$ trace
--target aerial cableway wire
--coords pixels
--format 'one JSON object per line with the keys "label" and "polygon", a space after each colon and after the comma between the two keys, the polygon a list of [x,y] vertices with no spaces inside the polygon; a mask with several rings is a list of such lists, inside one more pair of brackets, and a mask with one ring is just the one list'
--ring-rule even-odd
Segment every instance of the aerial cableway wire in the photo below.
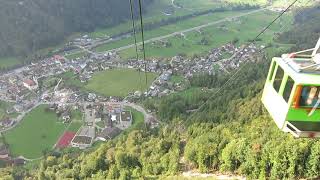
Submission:
{"label": "aerial cableway wire", "polygon": [[[134,38],[135,49],[136,57],[136,61],[140,60],[139,59],[138,48],[137,41],[136,30],[134,16],[133,2],[132,1],[134,0],[129,0],[130,4],[130,10],[131,16],[132,26]],[[138,69],[139,75],[139,82],[140,90],[142,93],[141,77],[141,70],[140,68]]]}
{"label": "aerial cableway wire", "polygon": [[141,0],[139,0],[139,10],[140,20],[141,34],[142,42],[143,58],[144,64],[145,76],[145,80],[146,86],[148,81],[147,72],[146,56],[145,49],[144,33],[143,17],[142,14],[142,5]]}
{"label": "aerial cableway wire", "polygon": [[[185,123],[187,122],[195,116],[211,99],[217,95],[232,81],[238,77],[236,75],[247,65],[249,61],[248,60],[244,60],[244,64],[236,70],[224,84],[217,90],[206,100],[205,100],[203,104],[201,104],[197,110],[191,115],[189,116],[185,122]],[[263,34],[268,30],[271,26],[272,25],[297,2],[299,0],[295,0],[284,10],[271,22],[260,32],[258,34],[252,41],[252,42],[246,45],[243,49],[245,49],[249,47],[252,44]],[[243,54],[239,54],[241,55],[237,58],[241,58],[242,57],[244,53]],[[258,51],[259,53],[262,49]]]}

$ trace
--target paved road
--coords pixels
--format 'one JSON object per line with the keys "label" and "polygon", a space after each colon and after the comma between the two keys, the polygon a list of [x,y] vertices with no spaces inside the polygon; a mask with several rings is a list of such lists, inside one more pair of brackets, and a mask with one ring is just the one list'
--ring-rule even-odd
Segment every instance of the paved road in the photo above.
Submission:
{"label": "paved road", "polygon": [[[166,35],[153,38],[146,40],[145,43],[148,43],[165,39],[173,36],[190,32],[203,28],[215,25],[229,20],[233,18],[238,18],[260,12],[267,9],[268,8],[262,8],[260,9],[251,11],[243,14],[230,17],[223,18],[223,19],[198,26],[197,26],[180,31],[177,31],[173,33]],[[88,50],[88,48],[86,47],[81,47],[82,51],[86,51],[95,54],[104,54],[110,52],[116,52],[131,48],[135,46],[135,44],[131,44],[117,48],[112,49],[104,52],[99,52],[94,53],[93,51]],[[75,54],[79,52],[81,52],[80,51],[76,51],[72,53],[69,54]],[[142,42],[138,42],[137,45],[142,45]],[[105,43],[99,42],[99,46],[100,45]],[[97,45],[92,45],[92,47],[97,47]],[[114,41],[116,40],[111,40]]]}
{"label": "paved road", "polygon": [[21,113],[16,119],[15,117],[15,124],[6,129],[0,130],[0,134],[1,133],[5,132],[17,126],[24,117],[24,116],[34,109],[40,105],[42,104],[40,103],[35,104],[32,108],[31,108],[26,111]]}
{"label": "paved road", "polygon": [[[111,103],[113,102],[108,102],[106,103],[115,104],[120,104],[124,106],[128,106],[131,107],[136,110],[142,113],[143,113],[144,117],[146,123],[148,123],[150,119],[155,119],[156,121],[156,119],[153,115],[149,113],[141,106],[137,104],[132,103],[120,102]],[[86,105],[91,103],[88,102],[78,102],[74,103],[63,103],[66,105],[72,105],[79,104]],[[41,102],[41,104],[48,104],[46,105],[53,104],[58,104],[61,102]]]}
{"label": "paved road", "polygon": [[[167,35],[157,37],[146,40],[145,43],[149,43],[152,42],[157,41],[178,35],[182,33],[186,33],[197,30],[203,28],[221,23],[229,20],[233,18],[238,18],[256,13],[260,12],[268,8],[262,8],[260,9],[251,11],[240,15],[224,18],[220,20],[212,22],[202,25],[187,29],[180,31],[175,32]],[[102,54],[110,52],[116,52],[131,48],[135,46],[135,44],[132,44],[128,45],[113,49],[100,53]],[[138,45],[142,45],[142,42],[139,42]]]}

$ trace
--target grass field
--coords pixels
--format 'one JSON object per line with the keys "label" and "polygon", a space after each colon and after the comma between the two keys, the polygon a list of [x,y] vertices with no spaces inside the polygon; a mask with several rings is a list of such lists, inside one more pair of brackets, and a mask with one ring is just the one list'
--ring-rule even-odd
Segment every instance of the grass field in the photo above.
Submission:
{"label": "grass field", "polygon": [[0,57],[0,68],[10,68],[16,65],[22,64],[22,62],[19,58],[13,57]]}
{"label": "grass field", "polygon": [[[125,97],[130,92],[134,92],[140,90],[140,89],[145,90],[150,86],[153,81],[157,76],[157,74],[153,73],[147,73],[148,81],[146,85],[145,81],[145,77],[143,72],[140,73],[140,76],[138,71],[133,69],[111,69],[113,70],[108,70],[99,72],[94,74],[92,78],[85,87],[85,89],[104,95],[109,96],[116,96]],[[141,83],[139,83],[140,77],[141,79]]]}
{"label": "grass field", "polygon": [[[218,47],[231,41],[237,38],[239,40],[238,45],[242,44],[250,40],[258,34],[258,33],[278,14],[270,11],[264,11],[256,14],[240,18],[234,21],[229,21],[212,26],[207,27],[201,29],[202,33],[194,31],[193,32],[185,33],[185,37],[173,37],[166,39],[171,43],[171,47],[153,47],[150,43],[146,44],[146,54],[148,58],[155,57],[170,57],[174,56],[178,54],[183,54],[191,56],[208,52],[212,48]],[[291,28],[292,16],[288,15],[278,21],[267,31],[261,37],[261,41],[257,43],[266,45],[270,42],[273,42],[274,33],[282,31]],[[133,48],[128,49],[120,52],[120,56],[125,59],[134,57],[135,52]],[[203,38],[207,40],[209,44],[205,45],[199,44]]]}
{"label": "grass field", "polygon": [[[173,33],[177,31],[185,30],[186,29],[205,24],[210,22],[217,21],[224,18],[242,14],[248,12],[246,11],[238,11],[230,12],[232,11],[227,11],[225,12],[219,12],[211,14],[199,16],[189,19],[177,22],[177,23],[169,25],[163,26],[159,28],[153,30],[145,31],[145,40],[160,36],[161,36]],[[134,40],[134,37],[130,37],[121,40],[110,43],[104,44],[97,46],[94,50],[98,52],[102,52],[130,44],[133,44]],[[141,40],[140,34],[137,34],[138,38],[137,36],[138,41],[142,41]]]}
{"label": "grass field", "polygon": [[8,108],[13,107],[14,104],[12,103],[7,102],[3,101],[0,101],[0,122],[3,118],[7,117],[14,118],[18,116],[20,114],[16,113],[8,114],[6,112]]}
{"label": "grass field", "polygon": [[66,86],[81,87],[79,88],[83,87],[83,85],[77,76],[78,75],[76,75],[71,71],[67,71],[69,72],[66,72],[62,74],[61,73],[58,77],[63,79],[63,84],[68,85]]}
{"label": "grass field", "polygon": [[183,76],[179,75],[174,75],[170,78],[170,82],[176,83],[180,83],[184,81],[185,79]]}
{"label": "grass field", "polygon": [[41,157],[44,150],[51,150],[53,146],[56,142],[61,134],[65,130],[66,125],[60,122],[58,122],[58,118],[54,112],[46,112],[45,110],[47,106],[41,105],[29,113],[25,117],[19,125],[5,134],[6,141],[9,145],[10,149],[12,155],[17,156],[21,155],[25,157],[30,159],[37,158]]}
{"label": "grass field", "polygon": [[[145,24],[148,23],[152,22],[154,23],[171,18],[195,13],[196,12],[202,11],[215,8],[222,4],[224,3],[210,0],[198,0],[195,2],[191,0],[184,1],[178,2],[178,4],[183,6],[183,8],[173,7],[171,1],[172,0],[156,0],[145,10],[147,11],[143,18]],[[132,25],[131,21],[128,21],[116,26],[109,28],[100,28],[91,33],[89,33],[89,36],[93,38],[104,38],[108,36],[112,36],[121,33],[119,32],[124,32],[131,31],[132,27]],[[174,9],[171,15],[165,15],[164,12],[167,8],[172,8]],[[192,8],[189,7],[192,6]],[[130,17],[127,18],[130,19]]]}
{"label": "grass field", "polygon": [[87,55],[87,53],[83,51],[81,51],[73,54],[65,55],[65,58],[69,59],[73,59],[80,58],[86,55]]}
{"label": "grass field", "polygon": [[81,111],[79,110],[74,110],[76,111],[72,111],[71,114],[71,121],[72,119],[71,123],[68,127],[66,131],[76,132],[74,133],[76,133],[83,124],[82,115],[83,115]]}

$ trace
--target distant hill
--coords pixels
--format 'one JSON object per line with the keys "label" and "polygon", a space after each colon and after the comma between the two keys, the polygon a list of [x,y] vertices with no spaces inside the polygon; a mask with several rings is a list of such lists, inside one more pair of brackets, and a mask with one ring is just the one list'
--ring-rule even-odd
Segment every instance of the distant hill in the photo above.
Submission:
{"label": "distant hill", "polygon": [[[117,24],[129,18],[130,17],[129,4],[129,0],[0,0],[0,57],[4,56],[21,55],[26,55],[33,51],[46,47],[54,45],[62,41],[67,36],[74,32],[93,31],[96,27],[111,26]],[[144,6],[148,5],[153,0],[144,0]]]}
{"label": "distant hill", "polygon": [[[100,27],[109,27],[120,23],[126,20],[130,17],[129,4],[128,0],[0,0],[0,57],[11,56],[23,56],[28,55],[40,49],[56,45],[61,42],[67,37],[76,32],[89,32]],[[292,1],[282,0],[221,0],[221,2],[246,4],[263,5],[271,2],[278,5],[286,5]],[[143,0],[145,11],[147,6],[156,0]],[[308,1],[306,0],[300,0],[300,5]]]}

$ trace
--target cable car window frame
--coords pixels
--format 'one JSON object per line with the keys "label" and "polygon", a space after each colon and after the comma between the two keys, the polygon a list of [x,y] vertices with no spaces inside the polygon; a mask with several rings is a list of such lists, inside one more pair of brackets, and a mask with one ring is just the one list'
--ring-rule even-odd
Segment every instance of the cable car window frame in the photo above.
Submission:
{"label": "cable car window frame", "polygon": [[[277,93],[280,93],[282,85],[283,85],[283,81],[285,77],[285,73],[283,68],[279,65],[276,66],[278,67],[276,67],[272,83],[272,86]],[[279,82],[278,83],[280,84],[275,84],[277,79],[278,73],[280,72]]]}
{"label": "cable car window frame", "polygon": [[273,80],[274,74],[276,68],[276,64],[277,65],[275,61],[272,61],[271,64],[269,72],[269,75],[268,80],[271,81]]}
{"label": "cable car window frame", "polygon": [[[289,75],[285,75],[285,78],[282,80],[285,81],[284,84],[282,96],[287,103],[290,101],[292,94],[294,94],[295,82]],[[287,89],[288,88],[290,89]]]}

